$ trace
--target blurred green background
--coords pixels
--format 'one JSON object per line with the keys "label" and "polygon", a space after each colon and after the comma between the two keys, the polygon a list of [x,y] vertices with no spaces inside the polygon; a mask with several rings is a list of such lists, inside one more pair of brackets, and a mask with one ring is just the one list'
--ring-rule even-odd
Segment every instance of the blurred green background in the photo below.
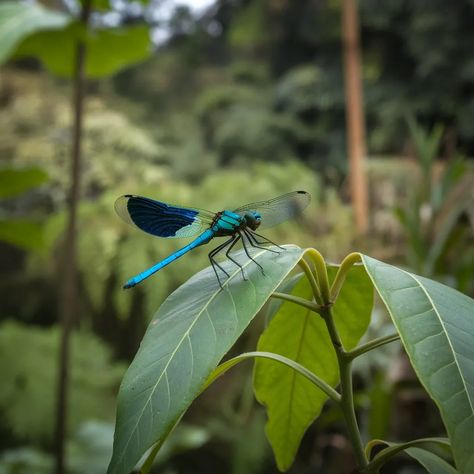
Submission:
{"label": "blurred green background", "polygon": [[[184,241],[157,239],[128,227],[114,214],[113,201],[123,193],[141,194],[170,202],[218,211],[302,188],[312,194],[312,204],[297,222],[286,223],[265,234],[273,241],[317,248],[329,262],[336,262],[355,249],[443,282],[473,296],[474,290],[474,156],[474,0],[358,1],[366,130],[370,233],[362,238],[356,235],[348,185],[343,61],[341,38],[341,0],[262,0],[154,1],[96,0],[90,21],[91,34],[84,107],[84,127],[78,233],[79,314],[72,339],[69,412],[66,444],[68,473],[104,473],[111,453],[116,393],[124,370],[136,351],[149,320],[167,295],[193,274],[208,265],[207,248],[197,249],[131,291],[121,291],[122,282],[181,247]],[[50,473],[53,468],[53,444],[59,340],[58,292],[63,278],[59,257],[66,223],[72,131],[72,39],[80,4],[74,0],[42,1],[55,17],[42,16],[46,31],[25,18],[38,3],[0,2],[0,124],[0,473]],[[157,459],[156,473],[222,473],[245,474],[277,472],[264,432],[265,414],[252,397],[251,367],[240,367],[220,380],[193,405]],[[397,347],[388,347],[374,360],[365,360],[356,367],[357,400],[364,435],[398,440],[444,433],[434,405],[428,400]],[[338,412],[329,405],[306,435],[291,473],[349,473],[353,462]],[[254,349],[265,319],[257,318],[234,350]],[[390,322],[381,307],[376,306],[371,329],[374,336],[389,332]],[[384,472],[403,473],[424,472],[403,457]],[[18,18],[14,31],[6,30]]]}

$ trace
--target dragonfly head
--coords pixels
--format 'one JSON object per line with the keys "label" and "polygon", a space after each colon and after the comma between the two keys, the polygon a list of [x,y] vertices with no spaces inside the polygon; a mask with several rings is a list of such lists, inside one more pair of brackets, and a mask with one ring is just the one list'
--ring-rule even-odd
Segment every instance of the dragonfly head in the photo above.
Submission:
{"label": "dragonfly head", "polygon": [[245,214],[244,218],[247,225],[250,229],[255,231],[260,225],[261,223],[261,215],[259,212],[255,211],[250,211]]}

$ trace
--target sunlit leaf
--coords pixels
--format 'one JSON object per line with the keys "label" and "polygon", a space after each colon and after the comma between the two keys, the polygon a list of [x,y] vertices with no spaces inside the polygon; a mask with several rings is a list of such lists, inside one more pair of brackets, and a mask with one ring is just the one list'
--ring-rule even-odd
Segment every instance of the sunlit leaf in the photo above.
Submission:
{"label": "sunlit leaf", "polygon": [[[266,432],[274,451],[279,470],[287,470],[293,461],[304,433],[319,414],[328,396],[301,375],[286,366],[268,360],[258,359],[255,365],[254,385],[257,399],[266,406],[268,417]],[[324,322],[320,316],[307,309],[289,302],[284,302],[259,340],[258,350],[278,353],[296,361],[334,387],[339,383],[339,377],[337,359]],[[353,348],[367,329],[373,304],[373,294],[372,285],[363,266],[354,266],[349,273],[345,283],[334,307],[334,318],[344,344],[347,349]],[[311,300],[312,296],[311,288],[306,278],[302,278],[290,294]],[[334,277],[336,268],[329,267],[330,278]]]}
{"label": "sunlit leaf", "polygon": [[210,267],[197,274],[167,298],[149,326],[136,357],[130,366],[121,385],[118,398],[118,407],[113,456],[109,468],[108,473],[129,473],[146,450],[159,440],[165,438],[175,423],[201,390],[209,375],[280,283],[297,263],[303,252],[298,247],[290,246],[278,255],[261,249],[253,256],[264,268],[265,274],[240,251],[234,256],[243,264],[248,281],[243,280],[240,270],[228,261],[223,266],[232,274],[222,291],[219,287],[213,271]]}
{"label": "sunlit leaf", "polygon": [[474,300],[453,289],[431,280],[412,274],[363,255],[363,262],[377,290],[389,311],[413,366],[422,384],[438,406],[450,438],[457,467],[461,473],[470,473],[474,471],[474,452],[472,448],[474,431]]}

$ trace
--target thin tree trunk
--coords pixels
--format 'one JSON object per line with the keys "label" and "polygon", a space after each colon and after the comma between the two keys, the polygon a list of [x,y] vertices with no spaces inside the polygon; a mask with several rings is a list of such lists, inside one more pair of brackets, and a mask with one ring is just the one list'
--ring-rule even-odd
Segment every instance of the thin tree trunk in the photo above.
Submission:
{"label": "thin tree trunk", "polygon": [[[85,87],[85,68],[86,46],[83,42],[79,41],[76,48],[75,59],[73,103],[73,111],[74,115],[71,156],[70,194],[68,198],[68,219],[63,250],[61,265],[62,284],[59,305],[61,320],[61,337],[59,355],[59,370],[57,386],[55,443],[55,474],[63,474],[65,470],[65,458],[64,451],[67,432],[67,418],[69,367],[70,337],[73,326],[79,319],[78,304],[76,249],[77,219],[77,210],[80,198],[81,156],[83,113],[83,107]],[[84,2],[80,20],[85,24],[88,23],[90,12],[90,2]]]}
{"label": "thin tree trunk", "polygon": [[350,163],[350,185],[352,205],[353,205],[357,231],[360,236],[366,234],[368,229],[368,202],[367,181],[365,165],[366,153],[365,133],[360,56],[358,15],[357,10],[357,0],[343,0],[342,7],[342,28],[344,59],[346,107],[347,141],[348,152]]}

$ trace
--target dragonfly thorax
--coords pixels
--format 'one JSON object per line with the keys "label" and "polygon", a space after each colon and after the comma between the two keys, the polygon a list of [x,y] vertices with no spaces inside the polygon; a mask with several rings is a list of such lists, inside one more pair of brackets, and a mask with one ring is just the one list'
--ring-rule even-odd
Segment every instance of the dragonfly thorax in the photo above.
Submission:
{"label": "dragonfly thorax", "polygon": [[259,226],[261,222],[261,218],[260,214],[254,211],[249,211],[242,215],[231,211],[226,210],[221,212],[217,213],[211,226],[211,230],[215,233],[216,236],[227,236],[232,235],[246,228],[253,230],[256,230]]}

